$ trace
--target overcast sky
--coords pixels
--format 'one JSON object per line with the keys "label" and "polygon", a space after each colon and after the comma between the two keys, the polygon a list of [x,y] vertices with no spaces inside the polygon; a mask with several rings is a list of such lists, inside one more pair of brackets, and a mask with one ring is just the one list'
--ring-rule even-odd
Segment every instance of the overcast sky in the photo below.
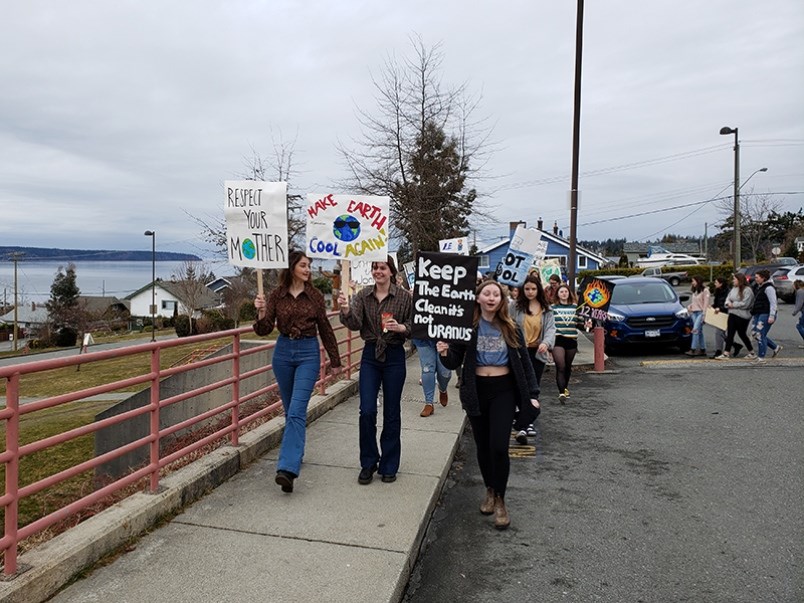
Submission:
{"label": "overcast sky", "polygon": [[[103,249],[150,249],[144,230],[156,230],[159,250],[204,253],[198,227],[187,214],[209,219],[222,217],[223,181],[241,176],[252,150],[267,158],[272,154],[273,139],[295,140],[296,191],[321,192],[346,175],[335,145],[358,134],[357,107],[372,112],[376,104],[370,75],[380,73],[386,56],[411,54],[410,35],[419,34],[426,45],[442,43],[444,83],[467,83],[470,92],[483,94],[478,114],[493,124],[494,152],[485,168],[489,179],[476,183],[500,224],[477,229],[478,244],[497,240],[512,220],[556,222],[568,235],[576,2],[496,1],[204,1],[29,0],[4,3],[0,32],[0,245]],[[742,193],[771,193],[783,211],[799,211],[804,198],[804,1],[735,2],[731,0],[609,0],[586,3],[584,28],[579,239],[653,240],[667,232],[702,236],[706,222],[711,235],[723,216],[714,203],[694,204],[731,193],[734,136],[719,136],[722,125],[740,128],[742,181],[762,166]],[[678,206],[687,207],[634,217],[628,216]]]}

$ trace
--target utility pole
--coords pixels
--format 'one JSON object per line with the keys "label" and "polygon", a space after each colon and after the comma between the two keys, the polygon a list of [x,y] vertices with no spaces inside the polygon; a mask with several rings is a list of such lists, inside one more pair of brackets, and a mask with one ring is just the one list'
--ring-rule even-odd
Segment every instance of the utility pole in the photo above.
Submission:
{"label": "utility pole", "polygon": [[14,314],[13,337],[13,351],[18,351],[18,274],[17,267],[18,261],[22,258],[24,254],[20,252],[16,252],[9,255],[14,264]]}
{"label": "utility pole", "polygon": [[584,0],[577,0],[575,74],[574,101],[573,136],[571,186],[570,195],[570,222],[568,279],[573,291],[575,290],[575,280],[577,257],[577,224],[580,135],[581,91],[582,60],[583,24]]}

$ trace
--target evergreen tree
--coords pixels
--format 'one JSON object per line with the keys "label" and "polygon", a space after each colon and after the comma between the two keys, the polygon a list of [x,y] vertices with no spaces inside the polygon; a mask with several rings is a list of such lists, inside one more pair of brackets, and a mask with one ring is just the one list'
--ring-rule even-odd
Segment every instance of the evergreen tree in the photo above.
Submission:
{"label": "evergreen tree", "polygon": [[79,322],[79,314],[78,299],[80,291],[76,283],[76,266],[70,262],[66,268],[59,266],[51,287],[50,299],[46,304],[50,321],[56,329],[64,327],[71,327],[76,328]]}

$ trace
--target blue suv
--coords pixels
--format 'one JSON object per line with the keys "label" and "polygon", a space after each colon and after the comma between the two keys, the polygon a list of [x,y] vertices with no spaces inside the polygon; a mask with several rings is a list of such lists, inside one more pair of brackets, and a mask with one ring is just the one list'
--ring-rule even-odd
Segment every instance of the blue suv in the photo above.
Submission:
{"label": "blue suv", "polygon": [[649,344],[667,346],[677,346],[682,351],[689,351],[691,343],[692,321],[688,311],[681,303],[673,288],[663,279],[651,277],[638,277],[634,278],[610,278],[615,285],[607,319],[604,324],[605,334],[605,345],[608,351],[614,351],[626,345],[635,344]]}

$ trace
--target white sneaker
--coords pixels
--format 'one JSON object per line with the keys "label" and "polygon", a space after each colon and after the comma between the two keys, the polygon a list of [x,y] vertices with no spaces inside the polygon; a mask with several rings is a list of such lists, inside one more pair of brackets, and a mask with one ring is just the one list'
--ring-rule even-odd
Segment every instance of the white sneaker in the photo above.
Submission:
{"label": "white sneaker", "polygon": [[766,359],[762,357],[758,357],[754,359],[753,364],[762,364],[766,363]]}
{"label": "white sneaker", "polygon": [[520,444],[521,445],[526,445],[527,443],[527,436],[526,431],[523,430],[519,431],[515,437],[516,442]]}
{"label": "white sneaker", "polygon": [[749,352],[745,357],[747,359],[756,359],[757,357],[756,353],[752,351],[753,352]]}
{"label": "white sneaker", "polygon": [[561,404],[565,404],[567,397],[566,393],[565,392],[561,392],[558,397],[559,401]]}
{"label": "white sneaker", "polygon": [[782,351],[783,347],[782,345],[778,345],[777,343],[777,347],[773,350],[772,351],[772,357],[775,357]]}

